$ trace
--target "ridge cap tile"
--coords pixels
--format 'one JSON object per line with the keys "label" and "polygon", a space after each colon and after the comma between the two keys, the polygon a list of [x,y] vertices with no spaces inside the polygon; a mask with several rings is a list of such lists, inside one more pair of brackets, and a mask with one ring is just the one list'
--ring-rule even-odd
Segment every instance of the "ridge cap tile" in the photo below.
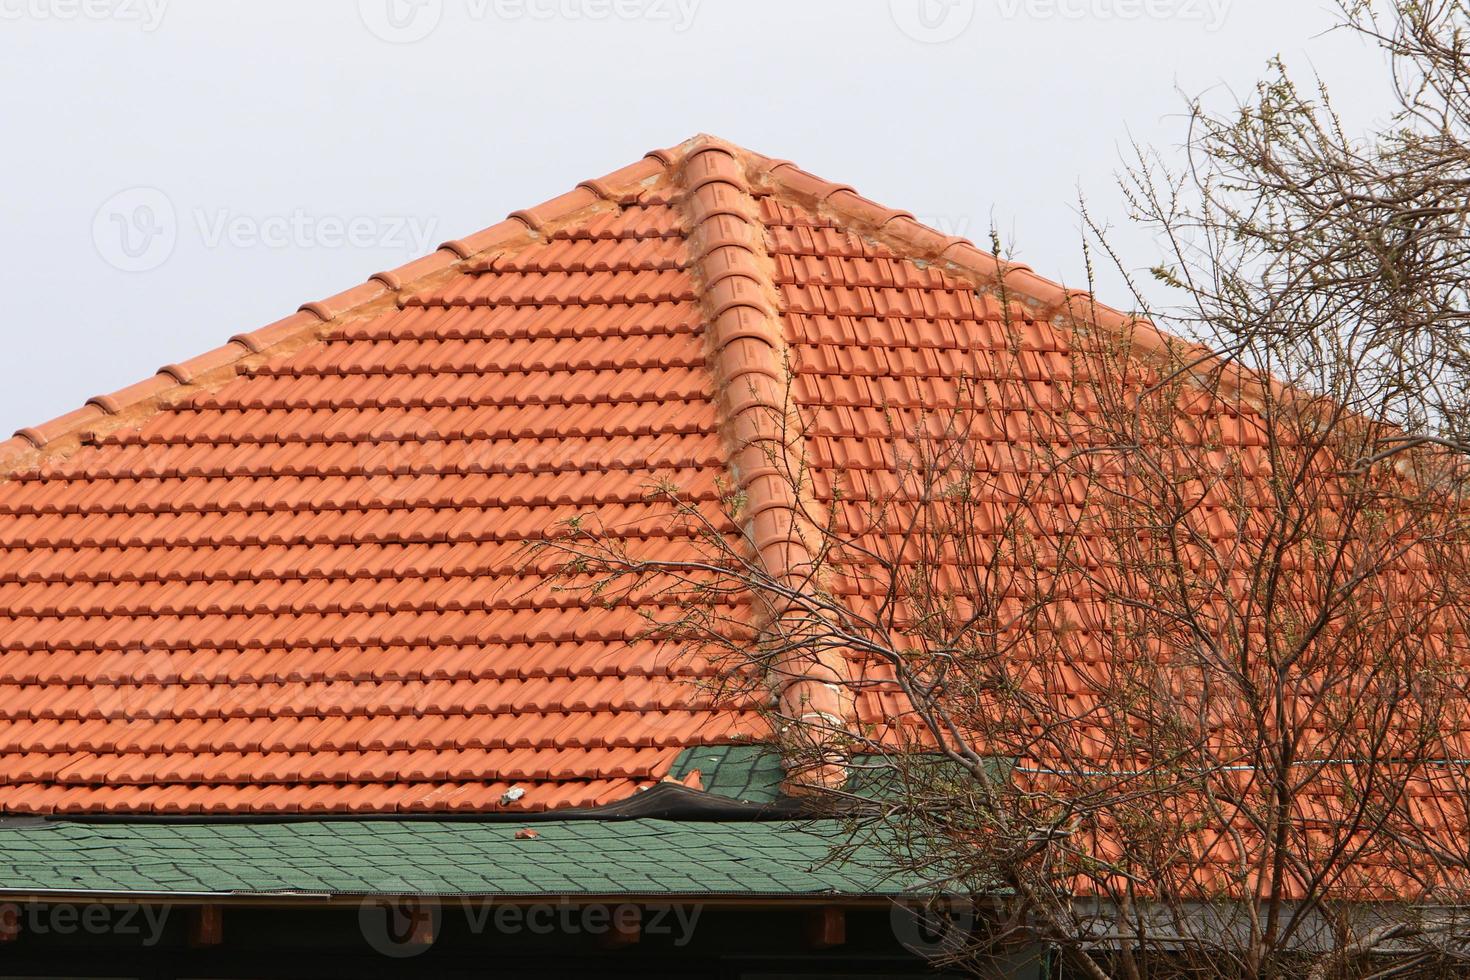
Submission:
{"label": "ridge cap tile", "polygon": [[[729,468],[734,481],[748,496],[741,515],[743,537],[772,578],[797,587],[814,573],[813,551],[807,539],[812,505],[810,483],[793,486],[786,474],[803,472],[798,460],[808,456],[803,428],[794,416],[789,352],[779,311],[781,306],[759,207],[751,196],[746,153],[717,138],[701,135],[688,143],[675,175],[693,241],[691,270],[705,313],[707,350],[713,373]],[[795,654],[772,666],[767,677],[783,710],[803,717],[815,705],[845,726],[855,719],[846,660],[832,652],[813,655]],[[786,759],[790,788],[795,792],[844,783],[847,769],[835,758],[815,770]],[[755,596],[761,610],[755,627],[763,631],[780,622],[785,611],[765,596]]]}

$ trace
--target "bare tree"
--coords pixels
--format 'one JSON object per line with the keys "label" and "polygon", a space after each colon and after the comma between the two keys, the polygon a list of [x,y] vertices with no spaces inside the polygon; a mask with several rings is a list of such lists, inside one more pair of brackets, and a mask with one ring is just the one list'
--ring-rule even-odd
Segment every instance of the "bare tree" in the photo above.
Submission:
{"label": "bare tree", "polygon": [[[809,421],[794,403],[772,414],[784,436],[769,458],[806,506],[798,521],[811,556],[798,577],[768,569],[741,534],[744,500],[728,493],[717,507],[661,485],[659,516],[698,542],[694,554],[651,554],[646,531],[576,525],[546,544],[567,588],[647,611],[650,632],[726,665],[723,695],[747,699],[806,677],[839,656],[851,712],[812,711],[766,696],[772,731],[798,768],[846,767],[848,780],[822,794],[848,805],[859,838],[887,846],[896,866],[943,893],[968,895],[986,913],[949,958],[976,966],[990,949],[1021,941],[1052,945],[1079,976],[1381,977],[1455,971],[1470,952],[1470,926],[1459,911],[1470,897],[1469,511],[1466,506],[1465,219],[1470,203],[1464,4],[1445,2],[1345,9],[1344,23],[1387,51],[1402,112],[1387,131],[1350,140],[1323,90],[1304,95],[1280,67],[1243,107],[1221,116],[1194,105],[1188,166],[1178,175],[1144,152],[1125,180],[1134,217],[1158,227],[1171,251],[1154,273],[1183,299],[1117,330],[1085,299],[1056,324],[1036,324],[997,280],[1008,340],[955,380],[946,405],[891,416],[887,466],[858,484],[788,451]],[[1151,322],[1203,343],[1173,342]],[[1047,378],[1028,368],[1044,353]]]}

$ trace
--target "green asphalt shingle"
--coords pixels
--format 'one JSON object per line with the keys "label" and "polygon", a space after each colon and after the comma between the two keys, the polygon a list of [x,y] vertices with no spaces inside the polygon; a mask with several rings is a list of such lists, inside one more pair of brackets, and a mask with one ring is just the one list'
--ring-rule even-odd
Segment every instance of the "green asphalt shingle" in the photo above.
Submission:
{"label": "green asphalt shingle", "polygon": [[769,746],[761,744],[735,744],[694,747],[684,750],[676,760],[669,773],[670,778],[683,781],[693,769],[701,771],[701,785],[706,792],[748,803],[772,803],[781,797],[779,787],[785,776],[779,752]]}
{"label": "green asphalt shingle", "polygon": [[[619,821],[579,820],[495,823],[369,820],[269,823],[90,823],[53,822],[0,826],[0,890],[19,891],[264,894],[291,891],[331,894],[379,894],[553,896],[676,895],[789,896],[814,895],[872,896],[901,894],[906,882],[887,872],[878,850],[866,847],[840,863],[828,859],[834,846],[845,843],[844,827],[838,821],[766,822],[702,822],[643,819]],[[536,831],[535,839],[516,839],[520,830]]]}
{"label": "green asphalt shingle", "polygon": [[[770,804],[782,799],[780,787],[785,775],[779,750],[767,744],[729,744],[695,747],[684,750],[676,759],[669,773],[671,778],[682,781],[694,770],[700,770],[702,788],[706,793],[752,804]],[[858,754],[849,758],[849,780],[846,791],[855,795],[876,798],[904,795],[901,782],[904,771],[931,784],[938,774],[934,767],[954,771],[953,778],[963,783],[970,777],[939,756],[911,756],[903,767],[881,756]],[[997,776],[1011,763],[995,759]],[[921,774],[919,765],[930,767]]]}

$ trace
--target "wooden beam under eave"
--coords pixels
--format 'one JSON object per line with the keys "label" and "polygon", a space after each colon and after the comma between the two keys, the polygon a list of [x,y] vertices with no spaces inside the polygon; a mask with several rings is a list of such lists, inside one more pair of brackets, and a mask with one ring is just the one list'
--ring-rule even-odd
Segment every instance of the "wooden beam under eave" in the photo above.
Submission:
{"label": "wooden beam under eave", "polygon": [[815,949],[828,949],[846,944],[845,912],[841,909],[829,907],[808,912],[806,916],[806,937],[808,945]]}
{"label": "wooden beam under eave", "polygon": [[203,905],[190,910],[188,921],[188,942],[191,947],[198,948],[216,946],[223,942],[223,909],[217,905]]}
{"label": "wooden beam under eave", "polygon": [[642,909],[631,905],[620,905],[613,908],[609,928],[601,937],[600,944],[603,948],[612,949],[621,948],[637,944],[641,941]]}
{"label": "wooden beam under eave", "polygon": [[410,918],[409,929],[406,945],[413,946],[432,946],[437,939],[436,930],[437,918],[434,907],[426,902],[415,902],[408,911]]}

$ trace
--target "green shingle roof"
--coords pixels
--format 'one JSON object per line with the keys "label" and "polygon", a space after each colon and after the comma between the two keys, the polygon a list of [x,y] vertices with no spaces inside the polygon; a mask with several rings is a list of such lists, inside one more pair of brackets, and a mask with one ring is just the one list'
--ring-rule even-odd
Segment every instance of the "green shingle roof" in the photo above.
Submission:
{"label": "green shingle roof", "polygon": [[[878,896],[902,894],[906,882],[886,872],[877,849],[863,848],[839,863],[828,859],[833,847],[846,841],[842,823],[834,820],[709,822],[650,819],[501,822],[417,821],[368,819],[285,823],[113,823],[41,822],[0,826],[0,890],[23,892],[267,895],[296,892],[324,895],[663,896]],[[535,831],[535,839],[517,839],[520,831]]]}
{"label": "green shingle roof", "polygon": [[684,750],[676,760],[669,773],[670,778],[682,781],[694,770],[701,771],[701,783],[706,792],[747,803],[772,803],[781,798],[780,785],[785,775],[779,752],[769,746],[760,744],[729,744],[695,747]]}

